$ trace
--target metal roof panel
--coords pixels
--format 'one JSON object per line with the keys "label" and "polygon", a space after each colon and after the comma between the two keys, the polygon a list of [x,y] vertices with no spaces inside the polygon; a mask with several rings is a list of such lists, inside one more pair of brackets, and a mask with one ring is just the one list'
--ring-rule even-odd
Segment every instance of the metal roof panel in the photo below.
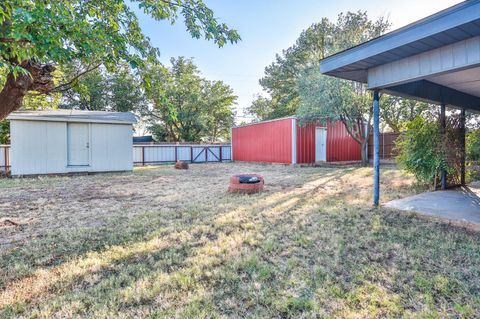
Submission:
{"label": "metal roof panel", "polygon": [[137,122],[137,120],[134,114],[130,112],[116,112],[94,111],[72,110],[43,110],[41,111],[17,111],[10,114],[6,119],[13,120],[21,120],[42,121],[88,122],[124,124],[133,124]]}

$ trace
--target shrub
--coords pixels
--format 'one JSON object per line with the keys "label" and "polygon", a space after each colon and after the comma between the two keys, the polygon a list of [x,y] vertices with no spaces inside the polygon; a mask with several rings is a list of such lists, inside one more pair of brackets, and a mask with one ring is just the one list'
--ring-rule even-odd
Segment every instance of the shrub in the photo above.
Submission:
{"label": "shrub", "polygon": [[480,129],[479,129],[471,131],[467,134],[466,139],[466,156],[467,160],[472,161],[480,161]]}
{"label": "shrub", "polygon": [[8,120],[2,120],[4,121],[0,121],[0,144],[9,144],[10,142],[10,124]]}
{"label": "shrub", "polygon": [[427,120],[421,117],[417,118],[407,123],[406,126],[407,131],[396,141],[396,147],[399,155],[396,158],[398,164],[404,169],[412,173],[419,183],[431,185],[435,184],[442,170],[448,170],[444,148],[438,130],[438,125],[435,121]]}
{"label": "shrub", "polygon": [[466,158],[467,162],[466,166],[467,170],[467,181],[480,180],[480,129],[477,129],[470,132],[466,135]]}

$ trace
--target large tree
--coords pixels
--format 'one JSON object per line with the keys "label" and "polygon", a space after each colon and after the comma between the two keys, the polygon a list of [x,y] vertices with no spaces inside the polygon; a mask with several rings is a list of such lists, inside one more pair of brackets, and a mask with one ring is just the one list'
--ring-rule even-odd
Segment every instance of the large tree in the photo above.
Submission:
{"label": "large tree", "polygon": [[405,98],[387,95],[384,95],[381,101],[381,118],[384,124],[392,131],[396,133],[399,133],[405,129],[405,124],[408,122],[413,120],[427,111],[432,111],[432,107],[427,103]]}
{"label": "large tree", "polygon": [[[362,161],[365,165],[368,161],[367,147],[369,131],[371,126],[372,112],[371,94],[367,89],[366,85],[350,81],[341,80],[321,75],[319,69],[319,61],[304,69],[298,82],[298,91],[299,99],[297,113],[303,119],[327,121],[335,121],[339,120],[343,122],[350,136],[359,143],[362,155]],[[371,21],[365,12],[340,14],[336,23],[323,22],[326,26],[321,33],[322,45],[324,49],[322,55],[326,56],[349,48],[379,36],[385,32],[389,26],[388,22],[381,18],[376,21]]]}
{"label": "large tree", "polygon": [[362,161],[365,165],[368,161],[367,146],[372,117],[372,100],[371,95],[363,84],[340,80],[322,75],[319,71],[312,69],[301,81],[299,85],[300,95],[300,105],[297,114],[303,121],[314,121],[318,120],[324,122],[342,121],[346,128],[349,135],[361,146]]}
{"label": "large tree", "polygon": [[88,73],[81,77],[78,81],[62,94],[62,101],[59,108],[74,109],[123,112],[132,111],[140,111],[147,103],[142,89],[140,85],[141,81],[140,77],[134,73],[128,65],[122,65],[114,72],[108,72],[103,68],[99,68]]}
{"label": "large tree", "polygon": [[196,142],[207,141],[214,142],[224,140],[229,137],[229,130],[234,121],[234,115],[232,107],[237,98],[229,86],[220,81],[209,81],[201,77],[199,70],[191,60],[181,57],[171,59],[171,67],[166,67],[160,64],[151,65],[143,72],[143,77],[149,84],[145,85],[147,98],[153,103],[153,107],[145,113],[149,117],[150,127],[157,139],[178,142]]}
{"label": "large tree", "polygon": [[276,56],[276,60],[265,69],[265,75],[260,81],[261,86],[269,96],[268,98],[260,96],[253,102],[249,110],[252,115],[262,120],[294,115],[300,103],[299,82],[309,70],[318,68],[320,60],[332,54],[369,40],[382,34],[388,29],[389,24],[384,18],[380,18],[375,21],[370,20],[365,12],[347,13],[339,15],[337,21],[333,22],[326,18],[314,24],[302,32],[294,45]]}
{"label": "large tree", "polygon": [[174,22],[182,16],[187,29],[193,37],[211,39],[220,46],[228,42],[235,42],[239,40],[239,34],[224,24],[218,22],[213,13],[201,0],[134,0],[130,1],[122,0],[2,0],[0,4],[0,69],[7,75],[4,84],[0,84],[0,120],[4,118],[11,112],[21,107],[24,98],[31,90],[45,95],[55,91],[57,86],[54,82],[53,73],[57,66],[75,61],[87,67],[73,79],[59,85],[63,89],[68,82],[85,73],[104,65],[108,70],[113,71],[121,61],[126,61],[133,67],[143,65],[145,61],[155,61],[159,51],[150,45],[149,40],[142,32],[136,15],[130,6],[136,6],[153,19]]}

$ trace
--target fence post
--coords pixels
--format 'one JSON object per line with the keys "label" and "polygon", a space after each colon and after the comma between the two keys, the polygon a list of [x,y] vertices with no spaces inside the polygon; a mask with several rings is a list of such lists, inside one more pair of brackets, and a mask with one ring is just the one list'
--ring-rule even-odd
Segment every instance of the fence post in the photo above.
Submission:
{"label": "fence post", "polygon": [[219,148],[219,160],[221,164],[223,162],[222,149],[222,145],[220,145]]}
{"label": "fence post", "polygon": [[177,146],[174,146],[175,156],[175,162],[179,161],[178,160],[177,150]]}
{"label": "fence post", "polygon": [[142,166],[145,166],[145,146],[142,145]]}
{"label": "fence post", "polygon": [[204,148],[205,156],[205,163],[208,163],[208,153],[207,155],[208,151],[208,147],[206,147]]}
{"label": "fence post", "polygon": [[375,89],[373,96],[373,108],[374,130],[374,187],[373,198],[374,206],[377,207],[379,206],[380,194],[380,143],[379,137],[380,133],[379,129],[380,99],[379,91]]}
{"label": "fence post", "polygon": [[386,160],[385,159],[385,133],[383,133],[382,136],[382,159]]}
{"label": "fence post", "polygon": [[193,147],[194,146],[190,145],[190,159],[191,161],[189,162],[193,163]]}

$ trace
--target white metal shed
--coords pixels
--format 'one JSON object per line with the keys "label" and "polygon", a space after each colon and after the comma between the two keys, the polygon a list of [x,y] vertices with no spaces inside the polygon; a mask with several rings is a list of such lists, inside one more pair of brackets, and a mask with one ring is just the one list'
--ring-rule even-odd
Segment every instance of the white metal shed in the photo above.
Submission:
{"label": "white metal shed", "polygon": [[13,176],[24,175],[71,173],[75,172],[91,172],[128,171],[133,169],[133,130],[132,125],[137,122],[135,116],[131,113],[66,110],[53,110],[51,111],[21,111],[12,113],[9,117],[11,132],[11,172]]}

